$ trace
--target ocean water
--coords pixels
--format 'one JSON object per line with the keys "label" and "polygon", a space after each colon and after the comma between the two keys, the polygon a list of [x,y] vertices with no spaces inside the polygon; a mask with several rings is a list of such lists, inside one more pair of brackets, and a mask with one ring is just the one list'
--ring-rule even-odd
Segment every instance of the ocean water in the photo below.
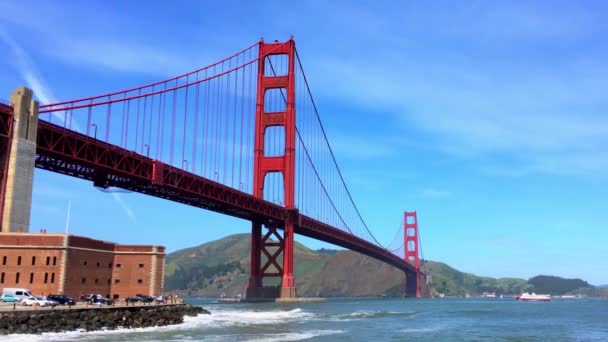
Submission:
{"label": "ocean water", "polygon": [[608,299],[555,299],[550,302],[521,302],[511,299],[334,299],[319,303],[275,304],[217,304],[211,299],[195,298],[188,301],[193,304],[203,306],[213,314],[186,318],[183,324],[173,326],[94,332],[49,333],[40,335],[13,335],[0,337],[0,341],[222,341],[462,341],[608,341]]}

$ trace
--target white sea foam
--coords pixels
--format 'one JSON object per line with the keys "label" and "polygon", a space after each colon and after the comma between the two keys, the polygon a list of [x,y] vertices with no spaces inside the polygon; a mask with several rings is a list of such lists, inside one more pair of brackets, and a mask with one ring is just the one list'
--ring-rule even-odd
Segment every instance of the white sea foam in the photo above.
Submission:
{"label": "white sea foam", "polygon": [[[44,333],[39,335],[25,334],[16,334],[3,337],[2,341],[28,342],[69,341],[96,339],[107,337],[109,339],[113,336],[120,335],[162,332],[169,332],[179,330],[187,331],[190,330],[203,330],[211,328],[219,328],[235,326],[274,324],[287,322],[308,320],[314,318],[315,315],[297,308],[289,311],[275,310],[266,311],[246,310],[218,310],[209,315],[201,314],[195,317],[186,316],[182,324],[158,327],[138,328],[130,329],[126,328],[114,330],[93,331],[89,332],[83,331],[76,331],[57,333]],[[180,338],[174,337],[170,337],[171,340],[182,340],[189,339],[191,337],[179,334]],[[307,332],[295,334],[310,334]],[[277,340],[285,340],[283,337]]]}
{"label": "white sea foam", "polygon": [[[260,324],[273,324],[291,321],[300,321],[310,319],[314,317],[314,313],[305,312],[298,308],[288,311],[282,311],[278,310],[266,311],[242,310],[222,310],[214,312],[212,315],[207,315],[206,319],[215,326],[220,325],[224,326]],[[199,315],[196,319],[200,317]]]}
{"label": "white sea foam", "polygon": [[249,340],[244,340],[250,342],[270,342],[293,341],[297,341],[309,339],[315,337],[327,335],[331,335],[344,333],[344,330],[314,330],[310,331],[295,333],[269,334],[262,335]]}
{"label": "white sea foam", "polygon": [[376,311],[360,310],[350,313],[348,313],[335,315],[336,318],[372,318],[376,317],[395,316],[405,316],[412,317],[418,314],[414,312],[407,312],[385,311]]}

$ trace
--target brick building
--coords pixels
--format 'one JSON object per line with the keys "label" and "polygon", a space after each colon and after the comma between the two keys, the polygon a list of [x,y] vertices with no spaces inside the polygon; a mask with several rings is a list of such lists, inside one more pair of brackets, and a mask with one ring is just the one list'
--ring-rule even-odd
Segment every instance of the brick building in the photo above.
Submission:
{"label": "brick building", "polygon": [[137,245],[123,245],[68,234],[24,233],[0,233],[0,288],[27,288],[37,295],[66,294],[77,299],[81,294],[96,293],[116,299],[122,299],[137,294],[160,295],[163,285],[165,248],[161,246]]}

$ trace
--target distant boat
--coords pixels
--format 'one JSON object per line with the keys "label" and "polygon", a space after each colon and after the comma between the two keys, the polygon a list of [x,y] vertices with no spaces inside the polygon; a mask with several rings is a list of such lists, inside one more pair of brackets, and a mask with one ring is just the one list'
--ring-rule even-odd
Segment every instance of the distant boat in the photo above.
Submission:
{"label": "distant boat", "polygon": [[495,292],[483,292],[482,295],[483,298],[496,298],[496,296]]}
{"label": "distant boat", "polygon": [[550,301],[552,296],[548,295],[531,293],[531,294],[526,292],[516,297],[517,300],[522,301]]}

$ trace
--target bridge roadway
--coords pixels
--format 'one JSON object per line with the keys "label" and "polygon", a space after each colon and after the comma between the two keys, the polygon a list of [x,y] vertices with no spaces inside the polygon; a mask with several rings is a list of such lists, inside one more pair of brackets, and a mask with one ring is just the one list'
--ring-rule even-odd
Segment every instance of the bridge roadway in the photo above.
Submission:
{"label": "bridge roadway", "polygon": [[384,262],[404,271],[408,277],[415,276],[416,270],[411,264],[381,247],[341,230],[299,213],[297,209],[291,210],[267,201],[258,199],[251,195],[153,159],[45,121],[39,120],[35,166],[42,169],[92,181],[97,187],[116,187],[173,201],[264,224],[277,224],[281,226],[288,219],[296,222],[295,233],[353,250]]}

